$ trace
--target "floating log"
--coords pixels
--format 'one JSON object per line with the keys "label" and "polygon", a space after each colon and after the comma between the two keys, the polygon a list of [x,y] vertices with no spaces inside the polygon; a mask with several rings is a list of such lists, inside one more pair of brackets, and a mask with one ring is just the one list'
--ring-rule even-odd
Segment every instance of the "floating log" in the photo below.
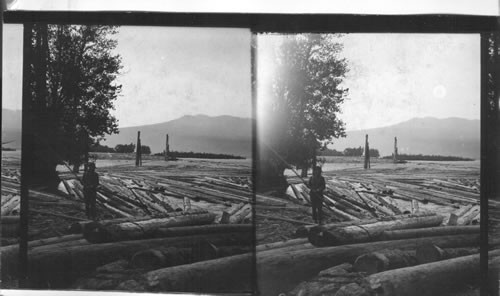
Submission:
{"label": "floating log", "polygon": [[306,225],[300,226],[295,230],[294,235],[296,237],[307,237],[310,231],[316,231],[319,229],[332,229],[345,226],[354,225],[360,225],[374,223],[380,221],[376,219],[366,219],[364,220],[358,220],[348,221],[338,222],[326,224],[320,226],[316,225]]}
{"label": "floating log", "polygon": [[75,279],[93,270],[99,266],[121,259],[130,259],[132,255],[142,250],[168,246],[177,247],[189,246],[207,240],[214,245],[227,243],[229,237],[231,241],[246,241],[249,245],[253,238],[246,233],[224,233],[219,234],[188,236],[169,238],[162,238],[143,240],[138,240],[96,244],[89,244],[82,246],[73,246],[62,248],[35,248],[29,252],[28,264],[29,276],[29,288],[46,288],[50,286],[51,289],[63,288]]}
{"label": "floating log", "polygon": [[314,278],[301,283],[286,295],[294,296],[311,295],[334,295],[339,289],[345,285],[361,279],[362,275],[356,272],[352,272],[352,265],[348,263],[344,263],[327,269],[322,271]]}
{"label": "floating log", "polygon": [[376,273],[388,270],[416,265],[418,263],[417,259],[415,255],[415,251],[403,251],[396,249],[386,249],[379,251],[370,253],[359,256],[355,261],[353,266],[355,271],[360,272],[364,272],[369,275],[370,274]]}
{"label": "floating log", "polygon": [[217,247],[207,242],[202,242],[187,248],[168,247],[152,249],[141,251],[133,255],[130,263],[134,268],[156,269],[185,264],[190,264],[196,262],[245,253],[249,253],[252,248],[250,244],[241,245],[242,241],[237,245]]}
{"label": "floating log", "polygon": [[131,280],[121,283],[116,290],[163,292],[175,291],[213,293],[249,293],[253,291],[255,276],[253,266],[254,258],[252,253],[243,254],[198,262],[159,269],[144,274],[137,280]]}
{"label": "floating log", "polygon": [[389,240],[409,238],[414,238],[445,235],[464,234],[476,233],[477,235],[480,231],[480,226],[439,226],[437,227],[422,228],[412,229],[396,230],[388,231],[384,231],[381,235],[381,240]]}
{"label": "floating log", "polygon": [[124,222],[116,224],[104,224],[97,222],[90,223],[85,226],[83,233],[85,238],[90,242],[97,243],[117,241],[140,239],[155,237],[156,230],[161,227],[173,227],[209,224],[213,222],[215,218],[215,214],[211,213],[192,213],[186,212],[181,215],[177,215],[170,217],[158,218],[154,218],[147,220],[143,220],[128,222]]}
{"label": "floating log", "polygon": [[363,254],[389,248],[408,250],[414,249],[416,245],[429,241],[444,248],[451,247],[466,247],[479,245],[479,235],[470,234],[468,235],[458,235],[389,241],[385,241],[319,248],[291,251],[288,252],[278,249],[257,253],[256,261],[257,265],[257,279],[261,295],[276,295],[282,292],[291,290],[296,284],[304,279],[310,278],[314,276],[324,269],[344,263],[353,263],[356,258]]}
{"label": "floating log", "polygon": [[252,208],[251,204],[247,204],[237,211],[232,215],[231,215],[229,219],[229,223],[234,224],[241,223],[246,216],[250,213],[252,212]]}
{"label": "floating log", "polygon": [[281,248],[298,245],[304,244],[308,243],[308,242],[307,238],[298,238],[296,239],[292,239],[284,241],[277,242],[259,245],[256,246],[255,251],[258,252],[274,249]]}
{"label": "floating log", "polygon": [[420,264],[428,263],[448,259],[463,256],[471,255],[479,253],[479,249],[475,248],[453,248],[443,249],[433,244],[429,243],[425,243],[417,247],[416,252],[416,258]]}
{"label": "floating log", "polygon": [[362,225],[354,225],[331,229],[321,229],[321,231],[315,232],[310,232],[308,238],[311,243],[316,246],[329,246],[353,243],[360,243],[372,241],[379,239],[383,232],[389,230],[407,229],[437,226],[441,224],[443,217],[437,215],[435,216],[426,216],[395,220],[387,221],[382,221],[374,223]]}
{"label": "floating log", "polygon": [[365,286],[371,291],[376,291],[376,295],[386,296],[399,295],[411,296],[430,295],[443,295],[457,290],[466,285],[477,281],[480,274],[479,254],[475,255],[465,256],[446,260],[387,271],[371,275],[366,278]]}
{"label": "floating log", "polygon": [[228,224],[231,216],[235,214],[238,211],[246,205],[244,203],[240,203],[238,204],[227,211],[223,211],[222,216],[220,222],[220,224]]}
{"label": "floating log", "polygon": [[20,201],[20,197],[19,195],[15,195],[7,202],[1,206],[1,216],[8,215],[10,215],[13,210],[19,205]]}
{"label": "floating log", "polygon": [[[19,263],[19,244],[5,246],[0,248],[1,264],[2,271],[1,273],[2,279],[6,279],[7,276],[17,276],[18,269]],[[63,236],[45,239],[36,240],[28,242],[28,246],[29,252],[35,248],[39,247],[52,246],[56,248],[63,243],[70,241],[78,241],[84,237],[81,235],[67,235]]]}
{"label": "floating log", "polygon": [[296,224],[309,225],[314,225],[314,223],[297,220],[286,218],[276,216],[272,216],[258,213],[256,213],[256,216],[261,217],[266,219],[270,219],[283,221]]}
{"label": "floating log", "polygon": [[253,233],[254,226],[250,224],[211,224],[207,225],[188,226],[172,227],[161,227],[156,230],[154,235],[157,237],[178,237],[182,236],[202,234],[221,233],[237,233],[235,232],[249,233],[249,234]]}

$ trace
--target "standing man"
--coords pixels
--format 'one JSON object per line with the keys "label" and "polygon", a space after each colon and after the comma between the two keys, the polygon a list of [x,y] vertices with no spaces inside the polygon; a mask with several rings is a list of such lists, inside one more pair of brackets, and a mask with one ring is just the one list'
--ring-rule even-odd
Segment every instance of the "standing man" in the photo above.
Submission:
{"label": "standing man", "polygon": [[87,169],[84,173],[83,178],[83,188],[87,218],[94,220],[96,220],[97,216],[96,209],[96,202],[97,188],[99,184],[99,177],[95,170],[95,163],[89,163]]}
{"label": "standing man", "polygon": [[313,219],[315,223],[322,224],[322,210],[323,196],[323,192],[325,188],[325,179],[321,175],[321,167],[317,166],[313,168],[313,176],[309,179],[308,186],[310,190],[310,195],[312,206],[312,213]]}

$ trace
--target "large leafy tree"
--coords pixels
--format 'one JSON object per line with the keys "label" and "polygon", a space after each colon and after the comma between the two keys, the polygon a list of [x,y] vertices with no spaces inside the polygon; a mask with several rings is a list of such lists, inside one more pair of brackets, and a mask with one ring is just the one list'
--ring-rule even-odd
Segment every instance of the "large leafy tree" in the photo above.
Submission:
{"label": "large leafy tree", "polygon": [[348,89],[342,87],[341,84],[348,70],[347,61],[339,56],[343,48],[339,40],[339,35],[331,34],[300,34],[283,36],[281,43],[273,58],[274,64],[271,102],[263,112],[270,114],[262,115],[271,119],[260,130],[259,138],[260,142],[259,151],[259,181],[269,182],[273,183],[280,179],[286,166],[293,166],[303,169],[303,176],[307,172],[307,168],[316,163],[316,153],[334,139],[345,135],[345,125],[339,118],[340,107],[347,95]]}
{"label": "large leafy tree", "polygon": [[105,135],[117,132],[117,120],[110,113],[122,87],[115,82],[121,68],[121,57],[113,52],[118,42],[112,38],[118,28],[110,26],[62,25],[33,24],[32,30],[29,59],[30,70],[29,77],[31,95],[32,127],[34,138],[34,176],[36,180],[52,183],[57,180],[56,165],[65,162],[73,164],[76,171],[88,155],[88,147]]}

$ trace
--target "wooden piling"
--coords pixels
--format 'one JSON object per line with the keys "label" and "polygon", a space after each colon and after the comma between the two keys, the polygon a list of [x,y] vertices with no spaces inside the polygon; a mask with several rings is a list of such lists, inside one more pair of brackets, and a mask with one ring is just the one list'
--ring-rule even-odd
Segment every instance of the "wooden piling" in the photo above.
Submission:
{"label": "wooden piling", "polygon": [[366,133],[365,144],[365,156],[364,165],[364,169],[369,169],[370,167],[370,154],[369,149],[368,136]]}
{"label": "wooden piling", "polygon": [[398,148],[397,147],[397,137],[395,137],[394,140],[394,146],[393,161],[395,163],[397,163]]}
{"label": "wooden piling", "polygon": [[141,166],[142,164],[142,156],[140,136],[140,131],[138,131],[137,137],[136,154],[136,161],[135,165],[137,166]]}

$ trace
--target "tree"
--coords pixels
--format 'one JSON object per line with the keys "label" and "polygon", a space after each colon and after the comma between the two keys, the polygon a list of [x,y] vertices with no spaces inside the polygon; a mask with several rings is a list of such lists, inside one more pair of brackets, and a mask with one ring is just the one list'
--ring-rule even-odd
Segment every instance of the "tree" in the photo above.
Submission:
{"label": "tree", "polygon": [[119,144],[115,146],[115,151],[118,153],[133,153],[135,150],[136,145],[132,143],[128,144]]}
{"label": "tree", "polygon": [[56,165],[66,160],[77,169],[88,156],[89,146],[105,135],[118,132],[116,118],[109,113],[114,107],[114,103],[122,87],[115,82],[121,66],[121,57],[113,52],[118,42],[111,37],[117,32],[117,27],[107,26],[63,25],[50,25],[39,23],[32,25],[30,51],[28,62],[30,66],[29,81],[31,93],[30,111],[33,117],[34,149],[34,164],[33,177],[41,182],[53,184],[57,182]]}
{"label": "tree", "polygon": [[263,181],[278,182],[287,166],[294,166],[307,172],[307,168],[316,163],[316,157],[318,149],[323,148],[334,139],[345,135],[344,123],[338,118],[339,109],[349,91],[340,85],[348,70],[346,60],[339,57],[342,47],[338,35],[330,34],[300,34],[283,36],[278,50],[275,54],[271,103],[262,111],[269,114],[262,115],[269,119],[259,136],[260,145],[259,154],[259,178]]}
{"label": "tree", "polygon": [[141,154],[151,154],[151,150],[149,146],[143,145],[141,145]]}
{"label": "tree", "polygon": [[346,148],[343,153],[344,153],[344,156],[362,156],[364,151],[364,149],[360,146],[357,148]]}
{"label": "tree", "polygon": [[373,148],[369,150],[369,153],[371,157],[375,157],[376,158],[380,156],[380,154],[378,150],[379,149],[373,149]]}

